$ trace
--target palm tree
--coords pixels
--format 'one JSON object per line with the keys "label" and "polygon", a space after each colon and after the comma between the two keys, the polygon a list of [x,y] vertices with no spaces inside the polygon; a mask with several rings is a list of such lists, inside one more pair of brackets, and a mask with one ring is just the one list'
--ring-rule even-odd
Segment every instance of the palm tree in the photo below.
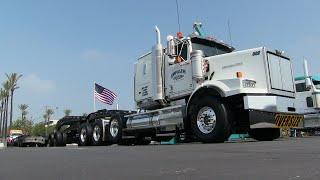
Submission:
{"label": "palm tree", "polygon": [[45,124],[48,118],[47,114],[44,114],[43,117],[45,122]]}
{"label": "palm tree", "polygon": [[[48,123],[50,120],[52,114],[53,116],[54,112],[53,110],[49,108],[50,109],[46,109],[45,114],[44,113],[43,117],[45,120],[45,124],[48,125]],[[45,131],[46,129],[46,133],[45,134],[47,138],[48,135],[48,130],[46,125]]]}
{"label": "palm tree", "polygon": [[3,89],[1,87],[0,92],[0,105],[1,103],[0,108],[0,135],[1,137],[3,130],[2,132],[2,128],[5,126],[2,125],[3,121],[4,105],[5,93]]}
{"label": "palm tree", "polygon": [[21,113],[21,120],[25,120],[26,118],[26,116],[28,112],[26,111],[29,106],[26,104],[21,104],[17,107],[20,109]]}
{"label": "palm tree", "polygon": [[[4,107],[0,106],[0,138],[2,135],[2,120],[3,108]],[[2,101],[1,102],[2,104]]]}
{"label": "palm tree", "polygon": [[11,99],[10,102],[10,122],[9,126],[10,128],[12,124],[13,106],[13,95],[15,90],[19,88],[17,84],[18,80],[23,76],[21,75],[16,74],[18,73],[14,73],[10,74],[6,74],[8,83],[9,83]]}
{"label": "palm tree", "polygon": [[73,110],[67,109],[65,109],[64,112],[65,116],[70,116],[70,115],[72,111]]}
{"label": "palm tree", "polygon": [[10,93],[10,86],[9,81],[5,81],[3,84],[4,94],[4,107],[3,128],[2,127],[4,136],[5,138],[7,134],[8,116],[8,105],[10,104],[8,104]]}
{"label": "palm tree", "polygon": [[45,114],[45,115],[47,118],[47,123],[48,123],[51,117],[52,114],[53,116],[54,112],[53,110],[49,108],[50,109],[46,109]]}

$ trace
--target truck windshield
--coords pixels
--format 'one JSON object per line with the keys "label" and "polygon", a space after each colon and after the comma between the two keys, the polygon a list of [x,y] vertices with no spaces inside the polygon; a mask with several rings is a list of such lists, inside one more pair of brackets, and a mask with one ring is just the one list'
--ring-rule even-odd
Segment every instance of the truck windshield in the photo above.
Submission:
{"label": "truck windshield", "polygon": [[193,43],[192,46],[193,50],[202,50],[204,54],[205,57],[213,56],[227,53],[229,52],[225,50],[216,46],[211,46],[195,43]]}
{"label": "truck windshield", "polygon": [[196,37],[192,37],[194,38],[191,38],[192,45],[192,49],[195,50],[202,50],[203,52],[205,57],[213,56],[222,54],[229,53],[233,51],[233,49],[222,44],[213,40],[202,38]]}
{"label": "truck windshield", "polygon": [[320,81],[317,81],[313,80],[313,83],[316,89],[320,89]]}
{"label": "truck windshield", "polygon": [[15,137],[17,137],[22,135],[23,134],[19,134],[15,133],[10,136]]}

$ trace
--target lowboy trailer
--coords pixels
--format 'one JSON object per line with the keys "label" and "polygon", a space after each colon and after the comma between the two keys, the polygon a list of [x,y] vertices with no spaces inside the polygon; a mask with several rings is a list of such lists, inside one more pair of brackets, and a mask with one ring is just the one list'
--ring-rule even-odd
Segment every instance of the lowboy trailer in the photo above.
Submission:
{"label": "lowboy trailer", "polygon": [[90,114],[87,116],[68,116],[64,117],[58,121],[53,133],[50,134],[48,138],[48,146],[64,146],[67,144],[76,143],[80,145],[80,146],[99,145],[118,143],[120,142],[122,135],[121,131],[119,131],[125,122],[124,116],[130,114],[135,113],[135,111],[109,110],[100,110]]}

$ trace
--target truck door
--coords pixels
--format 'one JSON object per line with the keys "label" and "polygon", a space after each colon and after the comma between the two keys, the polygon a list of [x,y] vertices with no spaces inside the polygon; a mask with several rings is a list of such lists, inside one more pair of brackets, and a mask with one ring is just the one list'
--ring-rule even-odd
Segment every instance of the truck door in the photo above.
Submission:
{"label": "truck door", "polygon": [[192,77],[192,70],[191,65],[190,56],[188,52],[187,46],[183,46],[185,47],[177,47],[183,52],[179,53],[176,54],[181,55],[183,60],[180,62],[175,62],[171,64],[167,61],[166,65],[165,78],[166,96],[170,99],[176,99],[185,96],[189,95],[192,91],[193,90]]}

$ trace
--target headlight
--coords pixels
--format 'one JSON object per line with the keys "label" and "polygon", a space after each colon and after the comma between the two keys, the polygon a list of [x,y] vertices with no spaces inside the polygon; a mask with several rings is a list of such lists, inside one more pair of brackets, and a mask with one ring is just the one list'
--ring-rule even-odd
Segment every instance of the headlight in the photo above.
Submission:
{"label": "headlight", "polygon": [[244,79],[246,80],[242,80],[243,89],[244,88],[255,88],[256,82],[257,81],[252,80]]}

